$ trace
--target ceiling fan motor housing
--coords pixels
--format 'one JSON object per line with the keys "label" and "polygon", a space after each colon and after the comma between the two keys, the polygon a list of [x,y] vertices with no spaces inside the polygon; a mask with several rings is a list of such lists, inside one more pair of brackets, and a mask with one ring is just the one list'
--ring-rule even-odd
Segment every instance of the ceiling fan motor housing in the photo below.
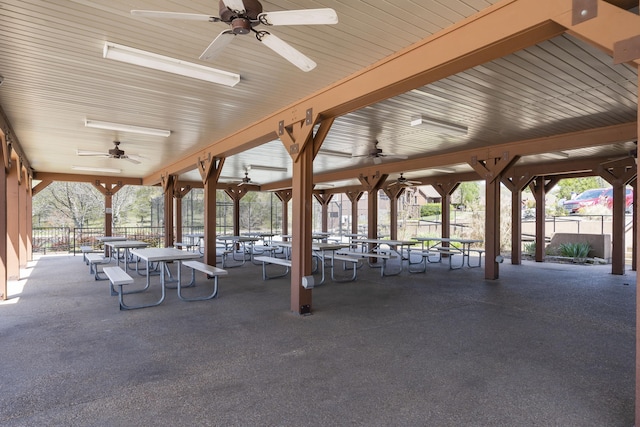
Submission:
{"label": "ceiling fan motor housing", "polygon": [[251,22],[244,18],[236,18],[231,21],[232,32],[237,35],[248,34],[251,29]]}
{"label": "ceiling fan motor housing", "polygon": [[228,9],[222,0],[219,0],[219,15],[222,21],[227,23],[232,24],[233,32],[236,34],[246,34],[249,30],[243,32],[236,32],[235,25],[233,22],[236,18],[243,18],[249,22],[249,28],[250,30],[251,25],[249,21],[256,21],[254,25],[258,23],[257,16],[263,11],[261,3],[256,0],[242,0],[245,8],[245,13],[240,16],[232,10]]}

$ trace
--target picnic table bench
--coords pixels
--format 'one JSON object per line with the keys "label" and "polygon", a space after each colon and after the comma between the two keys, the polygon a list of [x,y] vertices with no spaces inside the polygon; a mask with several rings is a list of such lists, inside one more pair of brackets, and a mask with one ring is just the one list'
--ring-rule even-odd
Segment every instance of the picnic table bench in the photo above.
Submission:
{"label": "picnic table bench", "polygon": [[106,280],[105,278],[101,278],[99,274],[102,271],[99,271],[98,266],[104,264],[110,264],[110,258],[104,256],[100,253],[85,253],[85,262],[89,265],[89,272],[94,275],[95,280]]}
{"label": "picnic table bench", "polygon": [[[185,286],[181,286],[179,281],[178,284],[178,288],[177,292],[180,299],[186,301],[197,301],[211,299],[217,297],[218,287],[218,277],[229,273],[226,270],[194,260],[182,261],[182,265],[192,270],[192,278],[190,283]],[[211,294],[205,296],[191,297],[184,297],[181,291],[182,287],[188,287],[195,286],[196,276],[196,270],[206,274],[208,278],[213,278],[213,289]]]}
{"label": "picnic table bench", "polygon": [[[262,263],[263,280],[271,279],[275,278],[282,277],[288,274],[291,267],[291,260],[287,259],[268,256],[258,256],[253,259]],[[280,274],[269,276],[267,274],[267,264],[274,264],[286,267],[285,271]]]}
{"label": "picnic table bench", "polygon": [[104,267],[103,270],[104,273],[107,277],[110,282],[111,293],[114,294],[114,293],[118,295],[119,307],[120,310],[124,310],[133,308],[137,307],[130,307],[126,305],[123,301],[123,294],[124,296],[123,286],[128,285],[134,283],[134,279],[127,273],[121,268],[117,266],[112,266],[110,267]]}
{"label": "picnic table bench", "polygon": [[[394,259],[398,257],[390,252],[377,251],[379,252],[366,252],[345,250],[337,251],[337,255],[350,257],[357,260],[360,259],[366,259],[370,260],[371,258],[378,259],[382,259],[381,268],[381,276],[385,276],[398,275],[402,270],[402,266],[398,272],[390,273],[386,272],[387,262],[390,259]],[[369,265],[372,266],[370,262],[369,260]]]}

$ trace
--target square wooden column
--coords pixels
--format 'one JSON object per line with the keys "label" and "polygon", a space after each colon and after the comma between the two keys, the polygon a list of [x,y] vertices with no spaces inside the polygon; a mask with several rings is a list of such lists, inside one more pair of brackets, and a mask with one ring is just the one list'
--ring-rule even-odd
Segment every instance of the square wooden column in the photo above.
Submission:
{"label": "square wooden column", "polygon": [[5,163],[0,155],[0,238],[0,300],[4,300],[8,299],[7,290],[8,292],[7,285],[8,278],[7,271],[7,247],[8,243],[7,234],[7,208],[8,204],[7,177],[7,170],[5,167]]}
{"label": "square wooden column", "polygon": [[6,247],[7,253],[7,280],[19,280],[20,274],[19,245],[20,236],[19,231],[19,182],[18,159],[14,156],[11,161],[11,165],[7,177],[6,191],[7,209],[7,243]]}
{"label": "square wooden column", "polygon": [[302,288],[302,277],[311,275],[312,269],[312,233],[313,229],[312,222],[313,192],[313,147],[311,144],[304,145],[297,158],[293,161],[292,199],[292,213],[293,217],[292,226],[292,246],[291,291],[290,310],[299,314],[307,314],[311,312],[312,302],[312,290]]}

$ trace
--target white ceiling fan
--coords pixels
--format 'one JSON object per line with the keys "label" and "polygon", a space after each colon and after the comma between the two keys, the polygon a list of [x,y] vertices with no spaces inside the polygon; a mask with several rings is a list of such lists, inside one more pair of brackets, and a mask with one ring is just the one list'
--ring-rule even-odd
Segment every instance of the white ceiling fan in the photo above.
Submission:
{"label": "white ceiling fan", "polygon": [[76,154],[80,156],[104,157],[116,159],[124,159],[132,163],[137,164],[141,163],[142,156],[138,155],[127,155],[124,150],[119,149],[120,141],[115,140],[117,141],[113,141],[114,145],[114,148],[110,149],[106,152],[103,152],[77,149]]}
{"label": "white ceiling fan", "polygon": [[199,58],[203,60],[210,60],[218,54],[233,40],[234,36],[247,34],[253,32],[259,41],[305,72],[315,68],[316,63],[289,44],[267,31],[253,28],[261,24],[265,26],[336,24],[338,20],[336,12],[330,8],[268,12],[264,12],[261,3],[257,0],[219,0],[219,17],[205,14],[164,12],[165,11],[131,10],[131,14],[138,17],[180,19],[213,22],[223,22],[229,25],[230,29],[222,31],[205,50]]}
{"label": "white ceiling fan", "polygon": [[363,154],[353,154],[351,158],[362,158],[373,159],[374,164],[379,164],[383,162],[383,158],[388,159],[406,159],[409,157],[405,155],[389,154],[385,154],[382,149],[378,147],[378,141],[376,140],[372,148],[367,152]]}

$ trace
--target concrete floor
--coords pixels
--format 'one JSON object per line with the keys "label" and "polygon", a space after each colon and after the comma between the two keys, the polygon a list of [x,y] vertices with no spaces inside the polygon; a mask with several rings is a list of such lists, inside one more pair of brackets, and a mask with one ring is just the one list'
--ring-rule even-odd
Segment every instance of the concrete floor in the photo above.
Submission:
{"label": "concrete floor", "polygon": [[197,426],[631,426],[634,422],[635,313],[636,273],[613,277],[608,266],[581,266],[526,262],[520,266],[500,264],[500,280],[486,281],[482,269],[449,270],[447,265],[430,264],[427,273],[380,278],[377,270],[363,268],[356,283],[328,283],[313,291],[313,315],[302,317],[289,312],[289,278],[262,281],[260,267],[251,265],[232,269],[220,282],[220,292],[216,300],[188,303],[179,300],[172,289],[161,307],[119,312],[117,298],[109,295],[107,282],[94,280],[79,256],[46,256],[23,271],[26,278],[12,285],[13,299],[0,304],[0,426]]}

